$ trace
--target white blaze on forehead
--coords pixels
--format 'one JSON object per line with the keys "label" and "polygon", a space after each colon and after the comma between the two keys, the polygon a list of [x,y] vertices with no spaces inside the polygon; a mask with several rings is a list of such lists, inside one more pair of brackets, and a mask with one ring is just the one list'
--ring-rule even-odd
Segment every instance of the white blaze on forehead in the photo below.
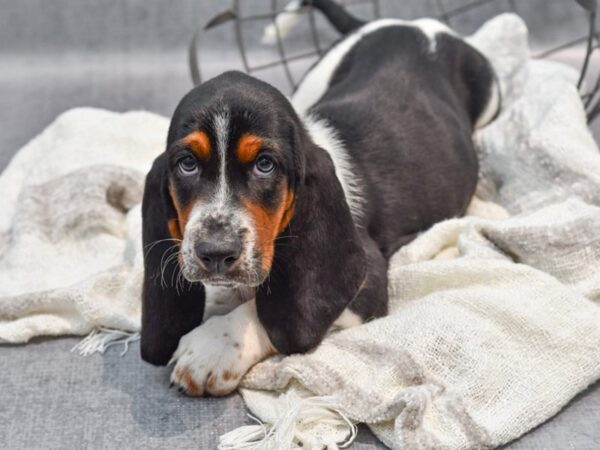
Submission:
{"label": "white blaze on forehead", "polygon": [[226,203],[229,196],[229,191],[226,173],[227,149],[229,144],[228,140],[229,132],[230,116],[228,111],[223,111],[213,116],[213,124],[215,133],[216,145],[216,151],[219,156],[219,175],[215,200],[215,203],[220,206],[224,206]]}
{"label": "white blaze on forehead", "polygon": [[207,202],[202,202],[198,201],[193,208],[185,228],[193,228],[201,225],[201,219],[208,214],[224,211],[230,196],[226,170],[227,154],[230,119],[229,111],[222,110],[212,116],[212,122],[216,146],[215,153],[219,157],[218,168],[218,174],[217,184],[214,197]]}

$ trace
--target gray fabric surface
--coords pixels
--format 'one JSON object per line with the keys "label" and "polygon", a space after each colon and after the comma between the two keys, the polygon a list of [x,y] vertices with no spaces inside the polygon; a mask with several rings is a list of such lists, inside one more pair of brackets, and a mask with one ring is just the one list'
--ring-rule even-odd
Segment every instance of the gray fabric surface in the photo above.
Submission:
{"label": "gray fabric surface", "polygon": [[[14,153],[61,112],[74,106],[97,106],[119,111],[145,109],[170,116],[179,99],[190,87],[185,54],[189,37],[195,26],[224,8],[224,2],[204,0],[179,0],[172,2],[156,0],[19,0],[0,0],[0,171],[4,168]],[[0,346],[0,359],[3,363],[0,373],[0,447],[9,449],[76,448],[214,448],[220,434],[248,421],[242,402],[237,395],[222,399],[189,399],[168,388],[168,370],[144,364],[139,358],[137,343],[123,358],[113,349],[103,356],[83,358],[67,351],[77,342],[77,337],[53,340],[39,340],[26,346]],[[508,447],[512,449],[600,449],[600,383],[578,397],[562,413]],[[540,46],[579,35],[585,27],[581,11],[564,0],[516,2],[533,30],[534,42]],[[208,75],[238,65],[236,54],[225,51],[232,42],[224,31],[212,35],[204,61],[209,66]],[[383,14],[411,18],[435,11],[436,1],[396,2],[392,0],[382,0]],[[486,18],[500,11],[507,3],[501,0],[477,13],[471,14],[455,24],[461,31],[470,32]],[[363,428],[353,449],[380,448],[368,431]],[[249,0],[244,5],[249,10],[264,10],[269,1]],[[272,82],[286,88],[282,73],[269,73]]]}
{"label": "gray fabric surface", "polygon": [[[139,344],[133,344],[126,355],[121,358],[119,349],[110,349],[104,356],[96,355],[86,358],[68,351],[78,342],[78,338],[63,338],[54,340],[38,340],[25,346],[0,346],[0,358],[4,362],[0,377],[3,388],[0,392],[0,441],[2,448],[11,449],[154,448],[215,448],[219,435],[245,423],[251,423],[247,416],[240,396],[236,394],[222,399],[194,399],[179,393],[175,388],[169,389],[169,370],[163,367],[158,368],[142,362],[139,357]],[[372,449],[376,439],[363,427],[354,449]]]}

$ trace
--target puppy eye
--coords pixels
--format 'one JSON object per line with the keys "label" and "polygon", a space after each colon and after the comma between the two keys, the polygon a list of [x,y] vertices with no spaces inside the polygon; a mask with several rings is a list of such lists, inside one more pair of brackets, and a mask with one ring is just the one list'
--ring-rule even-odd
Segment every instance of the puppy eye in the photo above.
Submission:
{"label": "puppy eye", "polygon": [[266,156],[260,156],[257,160],[254,167],[254,172],[259,176],[268,176],[274,172],[276,166],[274,161],[270,157]]}
{"label": "puppy eye", "polygon": [[197,163],[195,159],[191,156],[186,156],[178,161],[178,167],[180,171],[183,175],[191,175],[197,173],[199,168]]}

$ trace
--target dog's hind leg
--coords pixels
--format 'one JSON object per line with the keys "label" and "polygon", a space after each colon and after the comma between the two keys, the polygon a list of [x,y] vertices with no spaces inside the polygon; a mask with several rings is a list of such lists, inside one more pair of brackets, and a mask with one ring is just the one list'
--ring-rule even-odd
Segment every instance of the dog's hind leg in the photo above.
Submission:
{"label": "dog's hind leg", "polygon": [[386,315],[388,310],[387,277],[388,262],[381,252],[376,243],[368,236],[366,232],[362,232],[360,237],[367,260],[367,271],[363,282],[356,296],[340,316],[334,323],[334,328],[347,328],[358,325],[369,320]]}

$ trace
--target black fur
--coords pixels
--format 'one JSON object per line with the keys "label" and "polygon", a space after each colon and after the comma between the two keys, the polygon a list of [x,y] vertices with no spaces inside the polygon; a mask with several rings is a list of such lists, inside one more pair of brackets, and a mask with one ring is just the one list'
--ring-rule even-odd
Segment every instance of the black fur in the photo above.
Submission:
{"label": "black fur", "polygon": [[445,35],[438,35],[436,54],[429,54],[429,40],[415,27],[386,27],[364,37],[346,56],[334,74],[328,90],[311,111],[330,122],[337,129],[356,170],[356,176],[364,183],[366,200],[360,224],[377,244],[386,258],[392,254],[412,236],[441,220],[463,214],[473,194],[477,181],[478,163],[472,140],[473,124],[487,103],[493,75],[488,63],[481,55],[458,39]]}
{"label": "black fur", "polygon": [[320,342],[335,320],[356,295],[366,275],[366,259],[341,186],[335,175],[333,162],[327,153],[306,139],[301,148],[305,173],[296,192],[297,200],[294,217],[276,244],[275,258],[269,279],[258,288],[256,298],[259,317],[275,347],[282,353],[303,352],[312,348]]}

